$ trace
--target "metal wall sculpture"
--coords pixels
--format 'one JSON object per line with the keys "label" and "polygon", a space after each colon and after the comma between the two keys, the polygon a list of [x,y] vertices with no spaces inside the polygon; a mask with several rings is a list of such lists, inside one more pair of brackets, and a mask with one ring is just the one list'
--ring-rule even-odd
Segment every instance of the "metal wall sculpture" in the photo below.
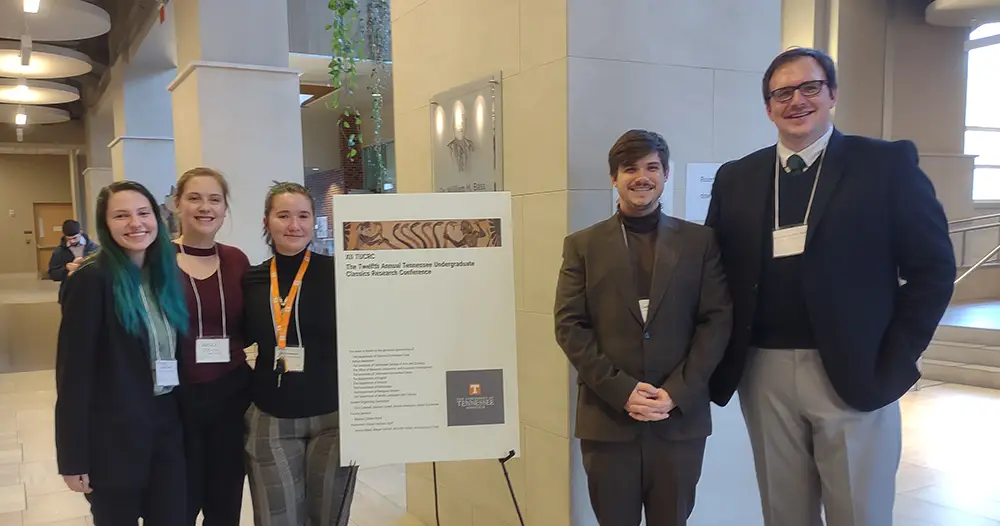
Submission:
{"label": "metal wall sculpture", "polygon": [[499,191],[503,189],[502,150],[501,74],[499,72],[488,77],[462,85],[437,95],[430,102],[430,120],[432,143],[432,167],[434,192]]}

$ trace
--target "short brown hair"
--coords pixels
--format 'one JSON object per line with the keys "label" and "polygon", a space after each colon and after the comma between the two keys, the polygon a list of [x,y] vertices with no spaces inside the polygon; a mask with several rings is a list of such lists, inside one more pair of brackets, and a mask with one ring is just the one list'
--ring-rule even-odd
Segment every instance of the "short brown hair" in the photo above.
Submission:
{"label": "short brown hair", "polygon": [[610,175],[615,176],[620,168],[636,163],[640,159],[654,152],[658,154],[664,169],[668,168],[670,155],[669,148],[665,140],[660,134],[646,130],[634,129],[626,132],[619,138],[611,148],[608,155],[608,160]]}
{"label": "short brown hair", "polygon": [[207,167],[197,167],[184,172],[177,181],[176,190],[175,201],[179,202],[184,192],[185,187],[190,180],[197,177],[210,177],[216,180],[223,190],[224,203],[228,209],[229,189],[227,181],[221,172]]}
{"label": "short brown hair", "polygon": [[770,82],[773,76],[779,68],[789,63],[802,58],[811,58],[820,66],[824,73],[827,87],[831,90],[836,90],[838,86],[836,68],[834,61],[829,55],[821,50],[803,47],[793,47],[775,57],[765,72],[762,81],[762,93],[765,103],[770,102]]}

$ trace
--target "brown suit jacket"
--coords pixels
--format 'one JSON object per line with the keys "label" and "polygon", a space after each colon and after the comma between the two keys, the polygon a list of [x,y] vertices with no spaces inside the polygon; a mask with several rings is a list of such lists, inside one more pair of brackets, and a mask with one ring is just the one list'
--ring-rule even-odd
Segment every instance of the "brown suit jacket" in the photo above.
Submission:
{"label": "brown suit jacket", "polygon": [[[604,441],[630,441],[647,425],[664,439],[681,440],[708,437],[712,429],[708,382],[725,351],[731,334],[732,306],[715,237],[709,228],[664,215],[660,217],[647,323],[642,322],[630,261],[617,215],[565,238],[563,262],[558,281],[554,311],[556,339],[578,373],[577,438]],[[631,419],[624,407],[639,380],[665,389],[677,405],[666,420],[647,424]]]}

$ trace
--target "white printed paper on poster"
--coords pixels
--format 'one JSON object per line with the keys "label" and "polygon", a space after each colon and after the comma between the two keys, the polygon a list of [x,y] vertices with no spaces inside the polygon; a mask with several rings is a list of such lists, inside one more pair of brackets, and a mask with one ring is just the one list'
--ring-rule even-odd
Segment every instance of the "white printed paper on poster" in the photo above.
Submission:
{"label": "white printed paper on poster", "polygon": [[417,462],[497,459],[519,449],[519,430],[510,193],[503,192],[407,194],[334,197],[332,231],[336,240],[338,353],[342,464],[367,466]]}
{"label": "white printed paper on poster", "polygon": [[685,220],[703,224],[706,219],[711,198],[711,192],[716,173],[721,166],[721,163],[687,163],[685,198]]}

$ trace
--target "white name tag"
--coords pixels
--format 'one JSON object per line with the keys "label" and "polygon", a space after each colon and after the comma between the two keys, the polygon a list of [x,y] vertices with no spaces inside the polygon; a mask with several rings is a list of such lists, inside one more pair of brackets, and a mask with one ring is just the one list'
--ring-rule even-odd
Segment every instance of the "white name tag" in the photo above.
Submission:
{"label": "white name tag", "polygon": [[807,232],[807,225],[794,226],[796,227],[785,228],[773,231],[773,258],[780,258],[799,255],[804,252]]}
{"label": "white name tag", "polygon": [[179,385],[179,380],[178,369],[176,360],[157,360],[155,364],[155,378],[157,387],[173,387]]}
{"label": "white name tag", "polygon": [[[304,372],[304,361],[305,349],[302,347],[287,347],[282,349],[275,347],[275,358],[274,369],[279,371],[288,372]],[[283,362],[284,367],[279,367],[279,362]]]}
{"label": "white name tag", "polygon": [[230,361],[229,338],[204,338],[196,340],[196,363],[227,363]]}
{"label": "white name tag", "polygon": [[649,303],[650,303],[649,299],[640,299],[639,304],[640,312],[643,323],[647,321],[649,307]]}

